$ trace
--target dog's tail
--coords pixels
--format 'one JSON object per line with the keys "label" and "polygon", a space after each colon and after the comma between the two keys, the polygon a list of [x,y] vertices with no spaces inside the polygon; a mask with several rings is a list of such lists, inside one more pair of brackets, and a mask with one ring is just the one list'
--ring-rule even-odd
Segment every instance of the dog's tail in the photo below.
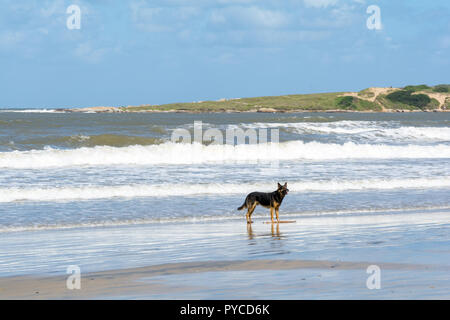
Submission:
{"label": "dog's tail", "polygon": [[243,205],[237,208],[237,210],[241,210],[247,207],[246,203],[243,204]]}

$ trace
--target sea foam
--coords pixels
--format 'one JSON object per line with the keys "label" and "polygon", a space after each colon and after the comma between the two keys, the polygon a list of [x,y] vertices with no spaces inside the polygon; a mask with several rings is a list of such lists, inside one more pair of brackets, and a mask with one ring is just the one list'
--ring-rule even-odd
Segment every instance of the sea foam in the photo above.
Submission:
{"label": "sea foam", "polygon": [[[235,194],[244,195],[253,191],[262,191],[266,192],[273,191],[274,183],[248,183],[232,184],[228,183],[194,184],[179,184],[147,185],[94,186],[78,187],[25,188],[0,188],[0,202],[29,201],[87,200],[104,199],[114,198],[159,197],[207,195],[231,195]],[[450,188],[450,177],[443,177],[430,179],[424,178],[396,179],[341,180],[305,181],[291,181],[288,186],[291,193],[314,192],[335,192],[369,190],[381,190],[427,188]]]}
{"label": "sea foam", "polygon": [[244,123],[239,126],[233,126],[231,127],[258,128],[280,128],[300,134],[327,134],[351,136],[362,138],[372,141],[450,141],[450,127],[433,127],[401,126],[395,122],[375,121],[346,121],[326,122],[301,122],[279,123],[254,123],[246,124]]}
{"label": "sea foam", "polygon": [[146,165],[173,165],[249,161],[312,160],[357,159],[396,159],[419,158],[450,158],[450,145],[440,144],[431,146],[427,145],[411,145],[359,144],[351,142],[340,144],[294,141],[287,142],[245,145],[204,145],[196,143],[187,144],[167,142],[159,145],[118,147],[101,146],[62,150],[49,147],[43,150],[20,151],[4,152],[0,153],[0,168],[43,168],[79,166]]}

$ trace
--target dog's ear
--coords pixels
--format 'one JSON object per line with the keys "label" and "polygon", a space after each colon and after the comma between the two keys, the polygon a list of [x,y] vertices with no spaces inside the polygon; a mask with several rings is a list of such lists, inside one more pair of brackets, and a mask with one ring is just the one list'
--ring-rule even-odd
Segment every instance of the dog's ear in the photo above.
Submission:
{"label": "dog's ear", "polygon": [[287,187],[287,182],[285,182],[284,187]]}
{"label": "dog's ear", "polygon": [[282,188],[282,186],[278,181],[278,188]]}

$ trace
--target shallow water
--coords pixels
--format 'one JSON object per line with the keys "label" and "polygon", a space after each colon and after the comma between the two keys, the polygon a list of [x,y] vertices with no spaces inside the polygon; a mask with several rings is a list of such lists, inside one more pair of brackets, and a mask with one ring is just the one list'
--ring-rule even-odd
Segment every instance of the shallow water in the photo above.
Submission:
{"label": "shallow water", "polygon": [[249,227],[241,220],[209,221],[118,226],[63,229],[3,233],[0,242],[2,250],[1,276],[28,274],[51,275],[63,275],[69,265],[79,265],[83,274],[89,272],[149,266],[167,263],[267,259],[338,261],[378,263],[397,263],[450,268],[450,210],[419,210],[407,212],[342,213],[338,215],[303,215],[291,216],[297,223],[277,225],[263,224],[267,217],[255,217],[253,226]]}

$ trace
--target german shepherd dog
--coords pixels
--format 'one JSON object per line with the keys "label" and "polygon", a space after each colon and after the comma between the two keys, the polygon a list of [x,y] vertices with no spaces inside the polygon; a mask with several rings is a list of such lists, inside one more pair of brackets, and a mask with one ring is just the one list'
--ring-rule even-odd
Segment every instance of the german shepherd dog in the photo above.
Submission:
{"label": "german shepherd dog", "polygon": [[257,192],[253,192],[247,195],[244,204],[236,210],[241,210],[247,208],[248,210],[246,215],[247,223],[250,224],[252,223],[251,216],[253,212],[258,204],[270,209],[271,219],[274,223],[273,211],[275,210],[277,222],[279,222],[279,208],[284,198],[288,194],[289,190],[287,188],[287,181],[283,186],[279,183],[276,191],[269,193]]}

